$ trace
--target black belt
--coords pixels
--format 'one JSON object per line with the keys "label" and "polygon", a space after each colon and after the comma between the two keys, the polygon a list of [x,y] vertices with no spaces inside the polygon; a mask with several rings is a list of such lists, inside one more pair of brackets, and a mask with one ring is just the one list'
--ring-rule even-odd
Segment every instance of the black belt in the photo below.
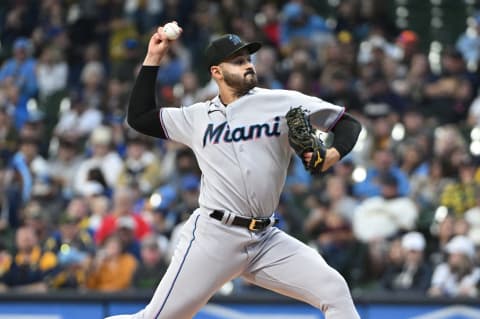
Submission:
{"label": "black belt", "polygon": [[[270,225],[274,225],[278,220],[269,218],[248,218],[237,216],[235,216],[231,222],[231,226],[232,225],[244,227],[252,231],[259,231],[264,229]],[[224,212],[218,210],[214,210],[209,216],[222,222],[222,220],[225,214]]]}

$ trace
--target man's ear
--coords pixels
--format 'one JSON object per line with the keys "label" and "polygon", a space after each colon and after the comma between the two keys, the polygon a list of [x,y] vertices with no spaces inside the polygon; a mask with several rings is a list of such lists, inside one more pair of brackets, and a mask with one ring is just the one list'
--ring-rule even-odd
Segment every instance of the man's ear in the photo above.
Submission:
{"label": "man's ear", "polygon": [[224,77],[219,66],[211,66],[210,68],[211,76],[216,79],[218,80]]}

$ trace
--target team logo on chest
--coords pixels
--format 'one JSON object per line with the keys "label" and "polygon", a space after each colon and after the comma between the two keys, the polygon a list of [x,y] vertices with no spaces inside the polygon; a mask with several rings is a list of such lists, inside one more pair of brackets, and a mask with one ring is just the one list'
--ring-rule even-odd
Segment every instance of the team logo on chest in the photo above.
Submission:
{"label": "team logo on chest", "polygon": [[251,140],[256,138],[260,138],[263,136],[271,137],[276,136],[280,136],[280,131],[279,127],[280,117],[275,117],[273,123],[253,124],[249,126],[243,126],[232,129],[229,128],[226,121],[215,126],[213,123],[208,124],[203,137],[203,148],[208,143],[216,144],[222,141],[227,143]]}

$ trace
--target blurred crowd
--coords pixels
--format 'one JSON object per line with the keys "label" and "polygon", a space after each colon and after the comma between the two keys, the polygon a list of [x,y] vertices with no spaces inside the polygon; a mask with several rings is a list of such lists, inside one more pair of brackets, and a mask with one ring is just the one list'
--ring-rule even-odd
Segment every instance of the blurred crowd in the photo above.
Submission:
{"label": "blurred crowd", "polygon": [[[436,43],[437,52],[427,51],[420,44],[424,39],[414,30],[393,27],[378,1],[343,0],[333,1],[279,0],[143,0],[13,0],[0,3],[0,289],[32,292],[65,289],[116,291],[128,289],[153,289],[164,274],[184,220],[197,206],[201,174],[192,151],[171,141],[151,139],[135,132],[124,122],[129,93],[144,56],[149,37],[158,25],[176,20],[185,32],[174,44],[158,70],[157,104],[170,107],[187,106],[218,94],[205,68],[203,50],[211,39],[224,33],[236,33],[246,41],[259,40],[265,45],[253,58],[261,87],[296,90],[345,107],[362,122],[363,130],[354,151],[324,175],[313,177],[306,173],[299,158],[293,158],[276,216],[281,220],[278,226],[318,250],[330,264],[344,276],[354,291],[379,291],[437,296],[477,297],[480,286],[480,108],[478,61],[480,54],[480,15],[473,12],[455,43]],[[220,293],[237,294],[256,289],[240,279],[227,284]],[[321,132],[326,144],[333,137]],[[321,9],[327,5],[331,9],[328,15]]]}

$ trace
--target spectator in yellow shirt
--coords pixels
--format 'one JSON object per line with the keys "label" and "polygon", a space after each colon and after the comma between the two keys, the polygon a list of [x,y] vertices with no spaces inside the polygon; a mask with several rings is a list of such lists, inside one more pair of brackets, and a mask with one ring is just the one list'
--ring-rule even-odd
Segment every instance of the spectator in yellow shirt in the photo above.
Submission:
{"label": "spectator in yellow shirt", "polygon": [[137,264],[135,257],[128,253],[124,252],[121,241],[118,236],[112,235],[105,242],[102,248],[97,253],[90,270],[87,281],[87,288],[102,291],[117,291],[129,288],[131,285],[133,277]]}
{"label": "spectator in yellow shirt", "polygon": [[55,254],[47,251],[43,251],[39,244],[37,236],[33,228],[29,226],[23,226],[18,229],[16,233],[15,244],[16,254],[14,255],[10,268],[3,277],[3,281],[9,288],[13,288],[30,292],[37,291],[46,291],[48,286],[48,279],[55,274],[58,269],[57,264],[57,259]]}

